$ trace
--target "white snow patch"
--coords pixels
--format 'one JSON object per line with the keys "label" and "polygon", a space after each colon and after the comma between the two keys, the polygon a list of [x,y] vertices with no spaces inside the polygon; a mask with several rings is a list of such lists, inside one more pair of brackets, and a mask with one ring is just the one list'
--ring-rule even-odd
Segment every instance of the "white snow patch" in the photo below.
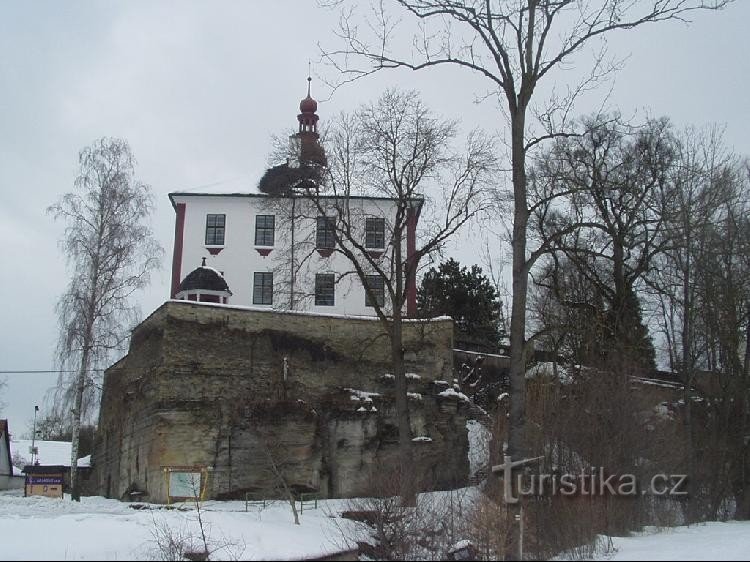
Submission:
{"label": "white snow patch", "polygon": [[431,438],[427,436],[417,436],[412,439],[413,442],[432,442],[432,438]]}
{"label": "white snow patch", "polygon": [[404,376],[408,379],[415,380],[420,380],[421,378],[421,376],[419,374],[411,372],[407,372]]}
{"label": "white snow patch", "polygon": [[222,278],[225,276],[218,270],[210,266],[200,266],[200,268],[209,270],[213,272],[218,276]]}
{"label": "white snow patch", "polygon": [[[21,490],[12,492],[0,492],[0,527],[2,531],[2,559],[11,560],[156,560],[152,534],[154,521],[161,522],[176,530],[187,529],[197,537],[199,532],[193,506],[188,503],[179,510],[164,510],[162,506],[144,504],[154,509],[133,510],[129,504],[101,497],[82,497],[80,502],[72,502],[67,494],[64,500],[36,496],[24,498]],[[210,528],[210,540],[219,542],[225,539],[238,545],[237,550],[217,552],[212,559],[292,560],[321,557],[343,550],[347,542],[338,528],[343,524],[347,530],[346,536],[357,536],[350,522],[338,516],[347,507],[347,500],[319,500],[317,509],[305,509],[300,515],[300,526],[295,525],[289,506],[282,502],[273,502],[264,509],[245,510],[245,501],[207,501],[203,503],[203,518]]]}
{"label": "white snow patch", "polygon": [[[171,299],[166,302],[183,305],[196,306],[205,306],[248,311],[268,313],[282,313],[292,315],[297,315],[321,317],[342,318],[356,320],[381,321],[376,315],[370,316],[313,312],[314,311],[293,311],[285,309],[277,309],[266,307],[205,302],[190,301],[175,299]],[[450,316],[440,316],[440,317],[420,319],[402,319],[406,323],[425,323],[451,320]]]}
{"label": "white snow patch", "polygon": [[439,393],[438,395],[444,397],[450,397],[459,399],[465,401],[469,402],[471,400],[464,393],[459,392],[452,388],[449,388]]}
{"label": "white snow patch", "polygon": [[448,552],[452,554],[457,552],[468,547],[472,545],[471,541],[470,541],[466,539],[459,541],[452,546],[449,550]]}
{"label": "white snow patch", "polygon": [[361,390],[349,388],[345,388],[344,390],[351,392],[350,399],[354,401],[359,401],[367,403],[372,403],[372,397],[378,397],[382,394],[375,392],[369,392]]}
{"label": "white snow patch", "polygon": [[718,560],[722,561],[739,560],[746,560],[750,551],[750,521],[732,521],[730,522],[711,522],[703,524],[670,528],[664,532],[657,532],[652,528],[643,533],[629,537],[613,537],[615,552],[604,555],[599,559],[616,561],[623,560],[643,561],[648,560]]}
{"label": "white snow patch", "polygon": [[422,400],[422,394],[413,392],[407,392],[407,397],[416,400]]}
{"label": "white snow patch", "polygon": [[470,475],[474,475],[480,469],[488,465],[489,459],[489,445],[491,437],[491,432],[476,420],[467,420],[466,425],[469,445],[468,458],[470,466]]}

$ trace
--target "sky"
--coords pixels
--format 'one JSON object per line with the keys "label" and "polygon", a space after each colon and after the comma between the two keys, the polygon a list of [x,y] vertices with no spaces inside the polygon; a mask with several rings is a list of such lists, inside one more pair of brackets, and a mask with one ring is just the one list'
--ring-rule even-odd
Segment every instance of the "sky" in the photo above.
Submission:
{"label": "sky", "polygon": [[[175,215],[166,194],[180,190],[253,191],[267,165],[270,137],[295,127],[299,101],[306,95],[309,60],[312,64],[312,94],[318,99],[320,120],[375,99],[384,89],[395,86],[419,91],[428,106],[446,117],[459,118],[465,131],[479,126],[503,139],[509,131],[494,99],[474,103],[488,88],[484,80],[454,69],[414,73],[406,70],[383,72],[332,91],[324,83],[337,80],[334,70],[321,63],[319,44],[330,49],[340,46],[333,33],[340,14],[315,2],[278,1],[274,2],[114,1],[1,1],[0,6],[0,237],[4,242],[0,280],[0,371],[53,370],[57,334],[55,304],[66,285],[69,271],[57,244],[64,229],[45,210],[74,186],[78,151],[102,136],[126,138],[137,160],[136,176],[151,185],[157,202],[152,226],[166,256],[150,287],[136,297],[145,316],[168,298]],[[670,117],[676,126],[724,124],[726,143],[741,155],[750,155],[750,61],[745,23],[750,20],[750,2],[739,0],[722,12],[696,14],[691,23],[669,22],[608,36],[609,52],[625,62],[613,81],[584,96],[577,110],[589,114],[605,103],[636,119],[649,115]],[[26,432],[36,404],[43,406],[46,392],[55,382],[56,374],[0,373],[7,381],[0,417],[9,417],[10,431],[19,437]],[[448,256],[485,266],[480,248],[488,231],[503,231],[499,224],[468,229],[445,249]],[[548,86],[562,87],[575,81],[587,67],[585,54],[551,77]],[[508,253],[497,240],[489,239],[497,270]]]}

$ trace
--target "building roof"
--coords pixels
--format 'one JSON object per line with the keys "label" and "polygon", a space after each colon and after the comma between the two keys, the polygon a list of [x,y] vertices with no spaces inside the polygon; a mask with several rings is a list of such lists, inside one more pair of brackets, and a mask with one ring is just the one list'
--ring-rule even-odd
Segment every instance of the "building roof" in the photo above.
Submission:
{"label": "building roof", "polygon": [[[173,192],[168,195],[174,209],[176,209],[175,197],[206,197],[265,198],[272,199],[276,197],[265,193],[244,193],[240,192],[226,193],[196,192],[182,191],[184,192]],[[376,196],[350,195],[345,197],[338,195],[331,195],[321,194],[314,196],[318,199],[323,200],[341,200],[346,199],[355,201],[359,200],[382,201],[396,201],[392,197]],[[418,195],[410,199],[411,204],[420,210],[423,205],[425,200],[422,195]],[[297,199],[305,199],[307,196],[301,195]]]}
{"label": "building roof", "polygon": [[[65,441],[55,441],[35,440],[34,444],[38,449],[38,461],[40,465],[49,466],[61,466],[70,467],[71,461],[72,443]],[[10,442],[12,453],[22,458],[25,465],[31,465],[31,455],[29,451],[32,444],[32,440],[15,439]],[[90,465],[90,456],[78,458],[78,467],[85,467]]]}
{"label": "building roof", "polygon": [[216,269],[203,265],[195,269],[184,278],[180,284],[178,292],[187,291],[198,291],[202,290],[209,291],[227,291],[231,296],[231,292],[224,278]]}

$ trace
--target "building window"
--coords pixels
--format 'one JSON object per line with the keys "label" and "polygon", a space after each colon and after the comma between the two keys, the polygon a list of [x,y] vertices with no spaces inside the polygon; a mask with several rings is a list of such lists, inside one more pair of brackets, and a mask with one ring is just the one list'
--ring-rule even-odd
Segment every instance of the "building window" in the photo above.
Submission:
{"label": "building window", "polygon": [[323,249],[331,249],[335,247],[335,223],[332,217],[319,216],[317,219],[316,244],[316,248]]}
{"label": "building window", "polygon": [[[365,290],[365,305],[369,307],[374,307],[376,303],[380,307],[384,306],[385,299],[384,280],[381,275],[368,275],[366,278],[366,286],[369,287],[370,291]],[[372,293],[373,298],[371,298],[370,293]]]}
{"label": "building window", "polygon": [[224,245],[225,241],[225,214],[207,214],[206,224],[205,245]]}
{"label": "building window", "polygon": [[335,285],[334,274],[317,274],[315,278],[315,306],[334,306],[335,302],[335,292],[334,287]]}
{"label": "building window", "polygon": [[384,218],[366,218],[366,237],[365,244],[366,248],[379,249],[385,249],[385,222]]}
{"label": "building window", "polygon": [[274,246],[275,215],[256,215],[255,240],[255,246]]}
{"label": "building window", "polygon": [[262,305],[273,305],[273,272],[255,272],[254,275],[253,300],[253,304]]}

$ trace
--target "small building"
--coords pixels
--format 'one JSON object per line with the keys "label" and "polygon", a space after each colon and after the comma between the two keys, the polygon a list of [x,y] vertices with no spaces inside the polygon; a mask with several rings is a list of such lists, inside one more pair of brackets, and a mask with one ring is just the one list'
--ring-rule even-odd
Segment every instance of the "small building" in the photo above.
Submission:
{"label": "small building", "polygon": [[186,300],[198,302],[208,302],[224,304],[229,304],[229,298],[232,294],[224,278],[222,273],[213,268],[206,265],[206,258],[204,257],[201,265],[186,276],[180,284],[177,292],[174,297],[177,300]]}
{"label": "small building", "polygon": [[[24,463],[24,468],[22,472],[26,475],[25,482],[22,477],[17,488],[26,487],[25,495],[50,495],[55,498],[59,490],[51,490],[56,484],[58,478],[62,478],[62,484],[59,493],[67,489],[69,483],[72,447],[72,442],[60,441],[12,439],[10,443],[12,457],[18,459]],[[90,471],[90,463],[91,455],[78,459],[78,467],[81,472],[81,479],[85,481]],[[32,448],[37,452],[34,456],[31,452]],[[48,490],[44,493],[44,486],[48,486]],[[29,484],[33,484],[33,488],[29,488]]]}
{"label": "small building", "polygon": [[66,476],[69,472],[70,466],[54,465],[50,466],[34,465],[26,465],[23,471],[25,475],[24,490],[24,496],[40,495],[48,497],[63,498],[64,489]]}
{"label": "small building", "polygon": [[0,490],[19,489],[23,487],[24,481],[23,474],[18,468],[13,465],[10,444],[8,422],[5,418],[0,421]]}

